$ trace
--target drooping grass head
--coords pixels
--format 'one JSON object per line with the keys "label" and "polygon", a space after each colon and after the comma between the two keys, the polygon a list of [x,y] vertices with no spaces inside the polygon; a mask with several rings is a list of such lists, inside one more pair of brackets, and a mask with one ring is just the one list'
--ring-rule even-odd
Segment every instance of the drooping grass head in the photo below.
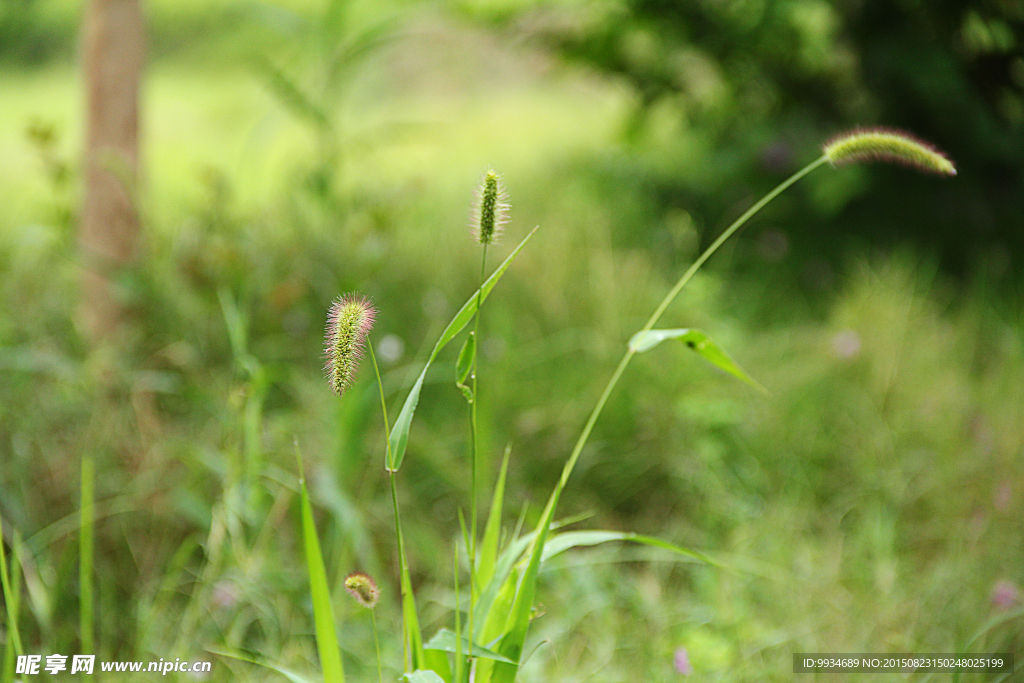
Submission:
{"label": "drooping grass head", "polygon": [[872,160],[890,161],[915,167],[920,170],[945,175],[956,175],[956,170],[953,164],[941,151],[905,132],[895,129],[872,128],[868,129],[855,129],[832,139],[823,146],[823,153],[834,166],[849,163]]}
{"label": "drooping grass head", "polygon": [[366,298],[353,294],[347,294],[336,300],[329,309],[325,337],[325,370],[332,390],[339,396],[351,385],[365,346],[367,336],[375,320],[375,310]]}
{"label": "drooping grass head", "polygon": [[376,605],[380,596],[380,590],[372,577],[363,572],[354,572],[345,579],[345,587],[348,593],[361,605],[369,609],[373,609]]}
{"label": "drooping grass head", "polygon": [[508,198],[502,185],[500,178],[493,170],[489,170],[485,174],[477,191],[477,200],[474,204],[474,208],[471,226],[474,236],[480,244],[492,244],[499,236],[508,220],[509,210]]}

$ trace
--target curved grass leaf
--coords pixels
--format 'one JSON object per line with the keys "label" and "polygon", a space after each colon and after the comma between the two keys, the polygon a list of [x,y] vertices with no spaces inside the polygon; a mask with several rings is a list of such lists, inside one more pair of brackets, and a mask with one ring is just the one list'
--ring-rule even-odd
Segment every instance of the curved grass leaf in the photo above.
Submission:
{"label": "curved grass leaf", "polygon": [[[515,539],[500,555],[494,567],[493,574],[478,599],[474,613],[475,636],[478,641],[488,642],[502,633],[486,633],[482,634],[481,630],[490,618],[491,610],[499,610],[502,625],[512,603],[498,608],[499,591],[504,591],[514,567],[535,537],[535,531]],[[551,523],[551,529],[556,529],[571,525],[590,517],[591,513],[585,513]]]}
{"label": "curved grass leaf", "polygon": [[[470,644],[468,638],[464,635],[458,640],[455,633],[447,629],[440,629],[423,647],[428,650],[437,650],[452,653],[470,653]],[[471,656],[505,662],[513,665],[514,662],[493,651],[473,643]],[[461,650],[457,646],[457,641],[461,639]]]}
{"label": "curved grass leaf", "polygon": [[239,652],[234,652],[215,648],[207,647],[206,650],[214,654],[242,661],[266,668],[276,672],[282,675],[293,683],[314,683],[309,679],[304,677],[288,669],[269,663],[261,661],[254,656],[250,656]]}
{"label": "curved grass leaf", "polygon": [[398,471],[404,458],[412,419],[417,406],[419,397],[427,372],[439,353],[471,320],[478,307],[486,298],[519,253],[538,228],[535,227],[484,283],[480,289],[472,295],[447,326],[437,342],[417,380],[414,384],[396,420],[389,437],[390,447],[386,469],[390,471]]}
{"label": "curved grass leaf", "polygon": [[475,334],[471,330],[459,354],[456,367],[456,382],[459,386],[464,385],[470,374],[476,354]]}
{"label": "curved grass leaf", "polygon": [[545,546],[541,561],[546,561],[559,554],[573,548],[593,546],[614,541],[628,541],[661,548],[682,556],[691,561],[708,564],[718,567],[722,566],[719,562],[701,553],[684,548],[659,539],[630,532],[622,532],[595,530],[567,532],[551,537]]}
{"label": "curved grass leaf", "polygon": [[504,492],[511,447],[507,446],[505,451],[500,471],[494,490],[491,507],[484,533],[479,560],[476,569],[477,575],[475,579],[475,586],[486,586],[491,580],[497,560]]}
{"label": "curved grass leaf", "polygon": [[630,340],[628,345],[630,350],[636,353],[642,353],[652,349],[667,339],[679,339],[689,348],[720,369],[736,377],[763,392],[768,393],[766,389],[744,372],[728,354],[701,330],[682,328],[680,329],[650,330],[638,332]]}

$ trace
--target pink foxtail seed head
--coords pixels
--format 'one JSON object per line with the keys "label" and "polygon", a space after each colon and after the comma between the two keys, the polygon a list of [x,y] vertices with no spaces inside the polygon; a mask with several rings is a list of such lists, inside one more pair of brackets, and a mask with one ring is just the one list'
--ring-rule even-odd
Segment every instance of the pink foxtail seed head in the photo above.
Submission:
{"label": "pink foxtail seed head", "polygon": [[374,323],[376,311],[366,298],[353,294],[348,294],[338,298],[331,306],[328,314],[325,338],[325,371],[332,390],[338,397],[352,384],[359,362],[362,357],[367,336]]}
{"label": "pink foxtail seed head", "polygon": [[345,579],[345,587],[347,591],[360,605],[369,609],[373,609],[376,605],[380,596],[380,590],[372,577],[365,573],[361,572],[354,572]]}

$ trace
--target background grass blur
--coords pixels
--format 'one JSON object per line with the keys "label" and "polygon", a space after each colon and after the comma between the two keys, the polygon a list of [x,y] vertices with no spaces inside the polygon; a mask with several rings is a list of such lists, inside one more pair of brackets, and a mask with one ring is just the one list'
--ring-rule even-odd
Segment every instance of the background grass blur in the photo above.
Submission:
{"label": "background grass blur", "polygon": [[[96,458],[96,643],[101,659],[216,659],[212,680],[278,680],[278,674],[206,653],[204,647],[246,649],[299,672],[316,670],[311,609],[302,561],[292,437],[303,443],[347,670],[354,681],[375,677],[370,620],[339,588],[347,572],[369,570],[385,589],[378,619],[392,680],[401,658],[396,558],[375,389],[367,371],[343,402],[332,398],[320,371],[320,335],[330,299],[352,289],[370,295],[381,313],[374,333],[390,404],[397,408],[441,328],[476,286],[478,254],[466,231],[471,190],[488,166],[502,172],[514,206],[505,247],[542,225],[484,310],[480,374],[482,449],[495,463],[507,443],[513,447],[506,504],[533,521],[621,348],[698,250],[792,167],[814,158],[823,135],[849,122],[900,123],[958,154],[964,142],[930,125],[933,109],[885,120],[885,105],[823,115],[800,88],[781,87],[758,119],[742,97],[742,65],[702,44],[717,34],[675,35],[673,46],[607,28],[642,25],[648,3],[461,2],[147,1],[150,50],[143,100],[142,248],[117,288],[132,315],[113,348],[91,349],[77,326],[78,266],[75,245],[83,100],[75,53],[80,3],[67,0],[11,0],[0,11],[0,507],[9,548],[18,532],[24,573],[21,629],[28,653],[78,653],[77,509],[80,459]],[[607,406],[563,499],[563,515],[591,514],[581,527],[633,530],[714,554],[739,571],[684,565],[650,549],[609,547],[569,553],[545,567],[524,680],[677,681],[674,652],[686,647],[697,681],[790,681],[792,652],[1023,652],[1024,550],[1024,332],[1020,294],[1018,173],[1000,200],[955,189],[1001,169],[978,148],[950,181],[874,166],[821,171],[776,203],[723,252],[669,311],[664,325],[704,328],[772,392],[768,399],[668,345],[637,360]],[[410,559],[428,635],[454,606],[450,566],[459,508],[466,505],[467,422],[449,351],[428,378],[399,481]],[[978,3],[953,9],[963,49],[985,44],[1009,66],[995,137],[1014,149],[1014,103],[1024,89],[1019,16]],[[815,0],[760,3],[803,28],[797,56],[824,79],[871,53],[843,53],[845,5]],[[599,60],[621,48],[635,59],[679,59],[687,87],[654,96],[636,71]],[[970,249],[928,231],[935,215],[959,222]],[[845,96],[882,102],[869,79],[853,80]],[[750,63],[770,71],[790,63],[737,47]],[[591,38],[608,33],[615,40],[596,52]]]}

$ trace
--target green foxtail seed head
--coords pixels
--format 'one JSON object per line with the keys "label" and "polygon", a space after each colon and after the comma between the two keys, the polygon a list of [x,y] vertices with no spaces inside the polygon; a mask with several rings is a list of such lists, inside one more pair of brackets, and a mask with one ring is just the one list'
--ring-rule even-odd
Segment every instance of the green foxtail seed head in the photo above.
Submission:
{"label": "green foxtail seed head", "polygon": [[473,217],[471,226],[474,236],[480,244],[492,244],[500,234],[508,220],[509,208],[508,199],[499,177],[493,170],[489,170],[485,175],[477,191],[477,199],[474,205]]}
{"label": "green foxtail seed head", "polygon": [[332,305],[328,315],[325,338],[325,369],[331,388],[338,397],[351,385],[359,362],[362,357],[366,338],[375,320],[375,310],[366,298],[353,294],[348,294],[338,298]]}
{"label": "green foxtail seed head", "polygon": [[374,580],[368,574],[361,572],[354,572],[345,579],[345,588],[354,599],[362,606],[371,609],[375,608],[380,596],[380,591]]}
{"label": "green foxtail seed head", "polygon": [[823,152],[833,166],[848,163],[871,160],[891,161],[916,167],[921,170],[946,175],[956,175],[956,170],[953,164],[942,152],[930,145],[902,131],[881,128],[857,129],[837,136],[824,145]]}

